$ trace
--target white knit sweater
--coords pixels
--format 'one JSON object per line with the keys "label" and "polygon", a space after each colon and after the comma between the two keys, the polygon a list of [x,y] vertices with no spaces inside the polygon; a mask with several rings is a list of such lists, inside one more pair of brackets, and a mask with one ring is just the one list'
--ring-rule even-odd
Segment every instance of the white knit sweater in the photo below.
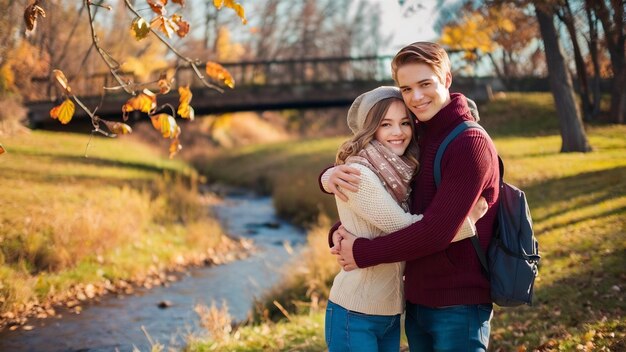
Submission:
{"label": "white knit sweater", "polygon": [[[397,203],[387,191],[378,177],[372,170],[362,165],[353,163],[349,165],[361,171],[359,187],[357,192],[343,192],[350,198],[346,203],[336,197],[338,212],[342,225],[350,232],[358,237],[372,238],[387,234],[404,228],[416,221],[420,221],[423,216],[406,213]],[[342,269],[335,278],[330,293],[329,299],[335,303],[349,310],[372,315],[393,315],[402,313],[404,308],[404,299],[403,280],[404,262],[396,262],[347,272]],[[455,237],[455,241],[475,235],[474,225],[467,219]],[[323,186],[326,188],[327,177],[322,177]]]}

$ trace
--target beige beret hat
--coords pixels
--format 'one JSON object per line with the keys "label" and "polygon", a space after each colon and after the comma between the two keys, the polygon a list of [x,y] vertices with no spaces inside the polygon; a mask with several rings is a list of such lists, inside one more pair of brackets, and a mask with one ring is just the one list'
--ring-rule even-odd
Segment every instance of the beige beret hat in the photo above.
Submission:
{"label": "beige beret hat", "polygon": [[390,86],[382,86],[362,94],[355,99],[348,112],[347,121],[349,127],[352,131],[355,134],[363,128],[367,115],[374,105],[380,101],[389,98],[397,98],[402,100],[402,95],[398,87]]}

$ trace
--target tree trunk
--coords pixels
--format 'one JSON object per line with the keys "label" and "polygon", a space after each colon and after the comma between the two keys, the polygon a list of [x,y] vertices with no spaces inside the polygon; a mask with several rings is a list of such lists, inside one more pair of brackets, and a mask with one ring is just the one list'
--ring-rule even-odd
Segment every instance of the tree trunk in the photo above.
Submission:
{"label": "tree trunk", "polygon": [[489,58],[492,63],[496,76],[497,77],[498,77],[504,86],[505,90],[507,90],[507,91],[511,89],[510,85],[507,79],[503,74],[500,69],[492,53],[487,53],[488,58]]}
{"label": "tree trunk", "polygon": [[[611,104],[610,113],[612,122],[623,124],[626,123],[626,92],[624,89],[626,82],[626,56],[625,49],[626,35],[623,24],[625,20],[624,6],[621,0],[611,0],[612,12],[604,1],[594,1],[593,3],[595,12],[603,27],[607,44],[609,51],[613,73],[613,78],[611,94]],[[611,20],[611,11],[613,18]]]}
{"label": "tree trunk", "polygon": [[601,90],[600,89],[600,68],[598,54],[598,24],[597,17],[593,14],[591,0],[585,0],[585,9],[589,25],[589,41],[588,43],[589,51],[593,66],[593,79],[591,85],[591,90],[593,98],[593,104],[592,119],[595,119],[599,115],[600,111]]}
{"label": "tree trunk", "polygon": [[590,97],[588,78],[584,61],[579,43],[573,15],[570,6],[569,1],[566,0],[563,5],[561,14],[557,14],[559,18],[565,25],[572,41],[576,69],[576,73],[579,89],[579,94],[582,104],[583,120],[587,121],[591,120],[591,114],[593,109]]}
{"label": "tree trunk", "polygon": [[556,29],[553,21],[554,13],[552,9],[545,9],[536,4],[535,9],[540,28],[541,35],[543,39],[548,69],[549,82],[555,102],[557,115],[559,119],[562,141],[561,152],[590,152],[591,148],[587,140],[579,110],[575,102],[571,78],[568,73],[558,40]]}

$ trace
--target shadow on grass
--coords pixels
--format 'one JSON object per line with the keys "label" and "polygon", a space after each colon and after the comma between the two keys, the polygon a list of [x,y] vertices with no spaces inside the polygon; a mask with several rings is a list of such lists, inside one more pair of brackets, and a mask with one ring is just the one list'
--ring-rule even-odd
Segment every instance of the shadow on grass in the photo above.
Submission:
{"label": "shadow on grass", "polygon": [[[626,306],[622,292],[613,288],[623,286],[623,275],[622,268],[626,267],[626,249],[619,248],[609,254],[589,253],[580,260],[571,264],[579,269],[572,275],[561,278],[548,285],[536,287],[535,306],[497,310],[492,338],[493,349],[502,351],[517,350],[519,346],[526,345],[529,350],[551,351],[556,350],[575,350],[578,343],[583,343],[590,330],[600,333],[596,338],[596,345],[612,347],[622,346],[626,323],[623,316]],[[549,340],[556,341],[560,348],[544,348]],[[619,321],[617,328],[611,326],[611,322]],[[612,332],[617,334],[612,338],[608,338]],[[584,249],[578,248],[579,252],[587,253]],[[615,329],[621,329],[622,337],[620,335]],[[604,336],[604,340],[600,341],[598,336]],[[563,256],[569,256],[571,252],[566,252]]]}
{"label": "shadow on grass", "polygon": [[[534,221],[541,221],[553,216],[556,216],[575,209],[599,204],[615,198],[626,196],[626,166],[609,169],[582,173],[562,178],[555,179],[551,179],[524,187],[526,193],[531,207],[546,207],[551,204],[560,203],[568,203],[567,207],[551,211],[545,211],[541,217],[536,217]],[[573,199],[586,196],[589,198],[583,201],[569,202]]]}

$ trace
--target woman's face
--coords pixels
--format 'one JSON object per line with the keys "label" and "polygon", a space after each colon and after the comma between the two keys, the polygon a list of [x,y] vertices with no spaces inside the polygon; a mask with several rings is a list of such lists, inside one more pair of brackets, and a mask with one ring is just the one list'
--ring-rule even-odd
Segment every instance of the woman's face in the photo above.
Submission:
{"label": "woman's face", "polygon": [[410,142],[413,133],[410,120],[403,102],[397,100],[392,103],[379,125],[374,136],[374,138],[388,148],[395,154],[399,156],[403,155]]}

